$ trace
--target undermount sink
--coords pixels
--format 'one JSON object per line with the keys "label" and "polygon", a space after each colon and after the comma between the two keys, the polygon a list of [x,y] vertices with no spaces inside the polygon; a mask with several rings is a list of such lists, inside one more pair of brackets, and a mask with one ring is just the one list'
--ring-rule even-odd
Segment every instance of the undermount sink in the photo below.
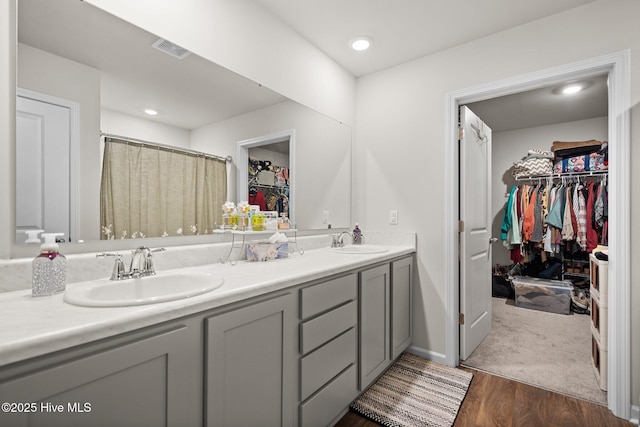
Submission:
{"label": "undermount sink", "polygon": [[164,274],[161,272],[156,275],[138,278],[127,279],[118,281],[100,280],[92,282],[67,290],[64,295],[64,301],[74,305],[97,307],[113,307],[141,305],[159,303],[192,297],[213,291],[224,284],[224,280],[214,274],[203,272],[175,273],[168,273]]}
{"label": "undermount sink", "polygon": [[382,246],[372,245],[355,245],[346,245],[343,247],[331,248],[327,248],[328,251],[336,253],[351,254],[368,254],[383,253],[388,251],[388,249]]}

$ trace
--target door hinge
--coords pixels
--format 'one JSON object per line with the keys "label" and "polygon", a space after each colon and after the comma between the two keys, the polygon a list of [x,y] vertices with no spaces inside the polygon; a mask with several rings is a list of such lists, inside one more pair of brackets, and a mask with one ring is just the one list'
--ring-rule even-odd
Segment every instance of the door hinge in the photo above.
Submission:
{"label": "door hinge", "polygon": [[461,127],[459,127],[458,130],[458,137],[459,141],[465,140],[464,139],[464,129]]}
{"label": "door hinge", "polygon": [[463,232],[465,228],[464,227],[465,223],[464,225],[464,220],[460,220],[459,223],[459,232]]}
{"label": "door hinge", "polygon": [[460,325],[464,325],[465,324],[464,319],[464,315],[463,313],[459,313],[459,323]]}

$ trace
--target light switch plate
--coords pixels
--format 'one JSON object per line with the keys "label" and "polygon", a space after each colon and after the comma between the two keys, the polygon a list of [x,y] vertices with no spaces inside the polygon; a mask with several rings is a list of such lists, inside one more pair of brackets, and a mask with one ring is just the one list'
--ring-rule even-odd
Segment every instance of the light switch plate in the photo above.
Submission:
{"label": "light switch plate", "polygon": [[389,224],[393,225],[397,225],[398,223],[398,211],[396,210],[390,210],[389,213]]}

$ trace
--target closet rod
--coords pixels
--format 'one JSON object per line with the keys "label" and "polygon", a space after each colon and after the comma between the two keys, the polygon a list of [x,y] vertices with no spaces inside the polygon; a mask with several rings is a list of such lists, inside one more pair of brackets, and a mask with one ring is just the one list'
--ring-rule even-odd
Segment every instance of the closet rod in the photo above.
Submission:
{"label": "closet rod", "polygon": [[231,155],[224,157],[193,150],[148,141],[141,140],[139,139],[101,132],[100,136],[102,137],[116,139],[129,143],[138,144],[142,146],[148,146],[160,148],[171,151],[176,152],[181,152],[195,155],[208,157],[231,163],[233,159]]}
{"label": "closet rod", "polygon": [[551,175],[542,175],[519,177],[515,177],[515,181],[534,180],[559,179],[564,177],[583,176],[602,176],[608,174],[608,170],[596,170],[594,171],[572,172],[549,174]]}

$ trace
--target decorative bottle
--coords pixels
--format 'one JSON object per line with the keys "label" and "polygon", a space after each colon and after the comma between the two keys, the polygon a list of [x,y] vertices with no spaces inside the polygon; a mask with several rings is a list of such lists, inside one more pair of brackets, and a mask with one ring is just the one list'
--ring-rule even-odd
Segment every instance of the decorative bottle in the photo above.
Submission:
{"label": "decorative bottle", "polygon": [[32,267],[32,296],[48,296],[65,290],[66,286],[66,257],[59,252],[59,246],[56,242],[56,237],[65,235],[62,233],[43,233],[42,235],[44,242],[41,246],[41,253],[33,260]]}
{"label": "decorative bottle", "polygon": [[356,245],[359,245],[363,243],[362,238],[362,233],[359,227],[358,223],[356,223],[354,229],[352,233],[352,243]]}

